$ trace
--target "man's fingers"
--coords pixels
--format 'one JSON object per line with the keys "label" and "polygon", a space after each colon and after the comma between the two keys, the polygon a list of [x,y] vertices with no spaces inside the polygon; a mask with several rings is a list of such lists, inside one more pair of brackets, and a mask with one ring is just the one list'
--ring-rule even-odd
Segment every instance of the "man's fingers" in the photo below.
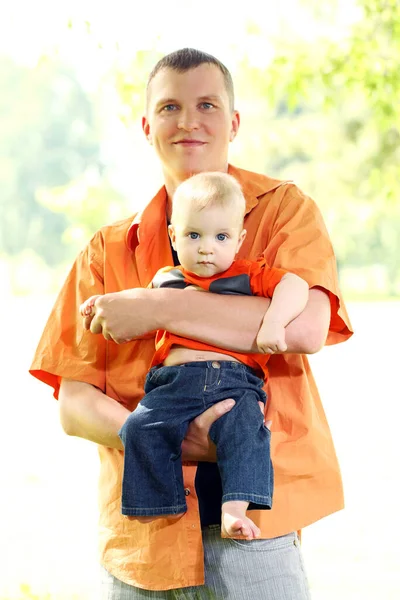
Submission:
{"label": "man's fingers", "polygon": [[[260,401],[258,401],[258,402],[260,409],[261,412],[264,418],[265,413],[265,405]],[[272,420],[266,420],[264,419],[264,425],[269,429],[270,429],[272,424]]]}
{"label": "man's fingers", "polygon": [[112,341],[120,344],[119,340],[114,339],[110,332],[105,328],[104,324],[104,320],[98,313],[93,316],[85,317],[84,320],[84,325],[85,329],[90,329],[91,333],[96,334],[102,334],[104,338],[108,341]]}
{"label": "man's fingers", "polygon": [[92,319],[90,325],[90,331],[94,334],[98,334],[103,332],[103,326],[101,318],[96,314]]}
{"label": "man's fingers", "polygon": [[83,319],[83,325],[85,330],[89,330],[91,325],[92,319],[93,321],[93,316],[89,315],[91,316],[85,316]]}
{"label": "man's fingers", "polygon": [[194,421],[198,427],[207,431],[208,431],[213,423],[220,417],[231,410],[235,404],[235,401],[232,399],[228,399],[219,402],[214,405],[205,411],[200,415],[194,419]]}

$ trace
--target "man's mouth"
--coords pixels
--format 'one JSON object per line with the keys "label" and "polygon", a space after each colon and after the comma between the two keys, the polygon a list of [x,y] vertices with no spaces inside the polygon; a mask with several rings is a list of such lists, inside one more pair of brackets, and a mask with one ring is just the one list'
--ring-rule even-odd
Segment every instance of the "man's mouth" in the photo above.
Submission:
{"label": "man's mouth", "polygon": [[179,145],[191,147],[189,146],[200,146],[205,144],[207,142],[200,141],[202,140],[188,139],[183,139],[172,143],[175,145]]}

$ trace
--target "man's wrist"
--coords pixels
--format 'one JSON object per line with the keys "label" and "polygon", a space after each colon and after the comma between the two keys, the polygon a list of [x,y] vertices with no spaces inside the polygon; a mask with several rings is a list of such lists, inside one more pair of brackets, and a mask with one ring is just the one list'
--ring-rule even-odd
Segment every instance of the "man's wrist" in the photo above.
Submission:
{"label": "man's wrist", "polygon": [[171,294],[180,295],[180,290],[160,289],[151,290],[151,295],[149,295],[152,305],[152,310],[154,317],[154,330],[162,329],[163,330],[169,330],[174,319],[174,310],[176,306],[181,305],[181,298],[171,298]]}

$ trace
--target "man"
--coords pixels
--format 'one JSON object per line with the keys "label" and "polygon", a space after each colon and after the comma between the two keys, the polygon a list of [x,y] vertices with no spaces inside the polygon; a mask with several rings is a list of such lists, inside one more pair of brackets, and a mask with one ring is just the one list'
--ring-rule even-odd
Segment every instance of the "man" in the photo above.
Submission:
{"label": "man", "polygon": [[[99,231],[80,254],[58,298],[38,349],[30,372],[53,387],[60,400],[61,421],[66,433],[98,443],[101,461],[100,486],[100,546],[106,598],[190,598],[299,600],[310,598],[297,537],[295,531],[343,507],[340,475],[329,430],[305,354],[316,352],[326,343],[345,341],[352,333],[340,295],[333,251],[322,218],[313,201],[291,184],[228,166],[228,149],[238,132],[241,118],[234,108],[233,85],[228,71],[215,57],[185,48],[165,57],[156,66],[149,78],[143,131],[161,161],[165,184],[141,214]],[[143,395],[143,383],[154,349],[154,338],[147,334],[159,328],[220,347],[246,352],[257,351],[256,336],[268,305],[268,299],[188,293],[184,290],[145,289],[159,268],[174,262],[167,231],[173,192],[180,182],[199,171],[227,171],[241,183],[246,199],[246,238],[238,257],[253,259],[263,253],[269,265],[287,269],[303,277],[310,286],[309,301],[303,313],[286,328],[287,353],[271,357],[268,413],[265,418],[272,419],[272,456],[275,472],[275,493],[272,511],[252,511],[252,518],[261,531],[261,541],[220,539],[220,482],[214,464],[216,452],[207,435],[211,423],[234,405],[228,398],[193,421],[182,449],[188,513],[172,523],[165,520],[144,524],[122,518],[120,511],[123,447],[118,432]],[[96,302],[94,318],[78,322],[79,303],[96,294],[107,294]]]}

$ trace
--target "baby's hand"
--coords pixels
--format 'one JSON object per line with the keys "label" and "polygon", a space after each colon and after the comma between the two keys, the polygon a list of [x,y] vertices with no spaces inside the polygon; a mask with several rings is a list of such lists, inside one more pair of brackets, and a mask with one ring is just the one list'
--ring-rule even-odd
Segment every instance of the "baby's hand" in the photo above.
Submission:
{"label": "baby's hand", "polygon": [[276,352],[283,352],[287,350],[287,345],[285,341],[285,328],[282,323],[272,321],[270,322],[265,320],[260,329],[257,336],[257,343],[260,353],[273,354]]}
{"label": "baby's hand", "polygon": [[80,312],[83,317],[87,317],[94,316],[94,313],[93,308],[96,301],[100,296],[101,295],[94,295],[85,301],[80,307]]}

